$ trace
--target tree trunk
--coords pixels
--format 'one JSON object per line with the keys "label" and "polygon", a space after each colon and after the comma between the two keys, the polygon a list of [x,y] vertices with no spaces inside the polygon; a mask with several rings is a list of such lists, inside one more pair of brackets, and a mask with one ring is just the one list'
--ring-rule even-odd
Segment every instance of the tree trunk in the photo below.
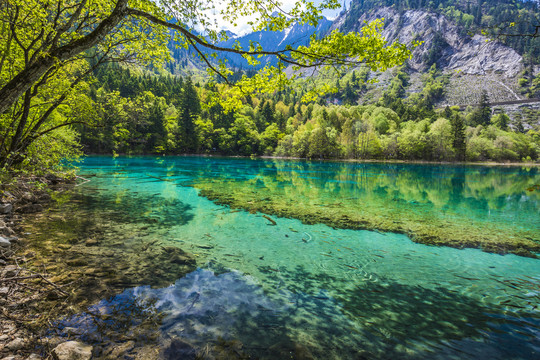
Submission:
{"label": "tree trunk", "polygon": [[127,4],[129,0],[119,0],[111,14],[100,23],[95,30],[82,38],[73,41],[63,46],[51,50],[50,53],[41,55],[38,59],[19,73],[4,86],[0,90],[0,114],[2,114],[12,106],[18,98],[45,74],[47,70],[57,63],[71,58],[99,43],[128,13]]}

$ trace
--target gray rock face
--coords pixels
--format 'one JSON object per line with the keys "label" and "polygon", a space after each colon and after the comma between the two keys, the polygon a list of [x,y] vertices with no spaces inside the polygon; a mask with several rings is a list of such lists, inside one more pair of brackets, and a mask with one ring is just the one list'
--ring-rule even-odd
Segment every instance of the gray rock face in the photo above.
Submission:
{"label": "gray rock face", "polygon": [[92,346],[76,341],[69,341],[58,345],[53,351],[53,356],[55,360],[89,360],[92,356]]}
{"label": "gray rock face", "polygon": [[[390,41],[398,40],[403,43],[408,44],[415,40],[423,41],[423,44],[414,49],[412,59],[408,61],[410,66],[419,72],[426,69],[425,57],[434,45],[436,34],[440,34],[446,43],[441,52],[440,57],[437,61],[438,67],[448,72],[460,72],[472,75],[484,75],[488,72],[500,73],[507,77],[516,77],[523,68],[522,58],[517,52],[497,41],[487,41],[486,37],[479,35],[472,37],[462,34],[459,27],[452,21],[444,16],[435,13],[419,10],[409,10],[400,15],[395,9],[384,7],[360,17],[352,30],[357,31],[363,26],[364,22],[384,18],[385,25],[383,36]],[[343,27],[345,15],[337,19],[331,29]]]}

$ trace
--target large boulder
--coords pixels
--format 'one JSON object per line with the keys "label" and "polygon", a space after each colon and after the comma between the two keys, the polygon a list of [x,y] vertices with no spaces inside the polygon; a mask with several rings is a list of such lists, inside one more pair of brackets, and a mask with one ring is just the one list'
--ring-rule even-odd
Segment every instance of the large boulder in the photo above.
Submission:
{"label": "large boulder", "polygon": [[52,353],[55,360],[87,360],[91,359],[92,355],[92,346],[76,341],[69,341],[60,344],[54,349]]}

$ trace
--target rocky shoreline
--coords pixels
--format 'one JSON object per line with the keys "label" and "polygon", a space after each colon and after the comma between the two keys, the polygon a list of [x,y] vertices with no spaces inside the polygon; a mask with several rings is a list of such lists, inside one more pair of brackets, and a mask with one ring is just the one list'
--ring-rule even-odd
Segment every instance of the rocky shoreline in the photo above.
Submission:
{"label": "rocky shoreline", "polygon": [[[125,289],[139,285],[167,286],[183,275],[196,269],[195,258],[180,249],[167,246],[158,241],[150,243],[125,244],[111,226],[116,223],[102,223],[101,215],[108,220],[109,209],[99,208],[96,214],[77,210],[80,199],[71,201],[78,178],[64,179],[51,175],[46,177],[21,178],[0,186],[0,360],[22,360],[53,359],[57,360],[116,359],[124,357],[141,360],[167,358],[167,354],[181,344],[181,353],[196,356],[201,350],[180,339],[170,339],[159,345],[150,335],[155,336],[159,315],[146,310],[138,328],[130,334],[112,329],[108,341],[98,339],[102,334],[90,334],[81,341],[81,330],[58,325],[57,319],[79,313],[92,304],[120,293]],[[150,225],[137,224],[130,236],[143,233]],[[103,225],[107,228],[106,234],[99,231]],[[96,320],[106,322],[105,318]]]}
{"label": "rocky shoreline", "polygon": [[[40,338],[36,330],[34,322],[39,301],[44,298],[57,298],[68,295],[63,289],[49,280],[46,273],[39,273],[26,267],[25,264],[36,255],[27,248],[20,224],[25,215],[40,212],[51,202],[51,191],[61,191],[74,185],[75,178],[65,178],[51,174],[41,177],[30,177],[18,178],[7,184],[0,184],[0,304],[1,308],[0,319],[0,359],[7,360],[33,360],[45,358],[51,358],[60,360],[77,359],[91,359],[91,347],[75,341],[66,341]],[[38,354],[44,351],[38,349],[48,349],[47,354]]]}

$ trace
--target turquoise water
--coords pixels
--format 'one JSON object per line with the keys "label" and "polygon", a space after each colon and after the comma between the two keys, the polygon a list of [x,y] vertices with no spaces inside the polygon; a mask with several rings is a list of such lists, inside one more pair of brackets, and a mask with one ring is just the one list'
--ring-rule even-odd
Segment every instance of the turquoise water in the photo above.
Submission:
{"label": "turquoise water", "polygon": [[124,244],[158,242],[165,247],[179,247],[196,257],[198,269],[164,287],[146,285],[127,288],[115,297],[103,299],[79,315],[63,320],[60,327],[81,328],[81,339],[90,342],[102,341],[114,323],[97,324],[89,314],[126,314],[135,321],[145,313],[132,313],[134,304],[150,304],[163,313],[159,328],[159,342],[170,344],[170,338],[182,338],[199,349],[220,339],[241,342],[243,353],[256,358],[393,359],[531,359],[540,357],[540,260],[510,255],[489,254],[479,250],[429,246],[413,243],[406,235],[380,232],[336,229],[321,224],[307,225],[297,220],[271,216],[275,226],[263,214],[229,209],[199,196],[196,184],[204,178],[227,179],[237,182],[258,179],[264,184],[274,182],[286,189],[315,188],[335,202],[352,197],[359,203],[377,202],[384,215],[384,203],[391,204],[388,215],[399,219],[401,213],[430,209],[434,217],[457,223],[473,221],[487,227],[500,226],[532,234],[533,240],[540,240],[540,200],[537,193],[526,189],[540,182],[538,168],[474,167],[330,163],[189,157],[167,158],[136,157],[128,158],[88,157],[81,166],[81,175],[91,180],[78,187],[77,205],[95,213],[104,213],[126,233]]}

